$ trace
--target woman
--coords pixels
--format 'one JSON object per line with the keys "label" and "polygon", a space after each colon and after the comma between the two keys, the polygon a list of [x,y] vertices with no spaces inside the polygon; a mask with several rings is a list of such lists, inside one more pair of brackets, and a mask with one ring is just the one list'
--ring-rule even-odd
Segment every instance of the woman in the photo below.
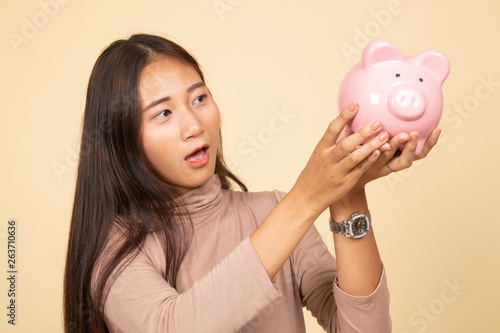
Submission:
{"label": "woman", "polygon": [[[130,39],[113,42],[100,56],[91,74],[87,94],[81,148],[65,275],[64,302],[66,332],[305,332],[301,306],[306,306],[325,329],[331,332],[389,332],[391,328],[387,283],[372,228],[367,228],[369,216],[364,187],[370,181],[410,166],[414,160],[425,156],[436,143],[440,131],[436,130],[429,139],[421,155],[415,156],[418,133],[401,133],[390,140],[378,121],[343,139],[340,134],[359,109],[354,102],[331,122],[289,194],[277,192],[249,193],[243,183],[226,167],[223,158],[219,111],[208,89],[196,60],[177,44],[160,37],[148,35],[134,35]],[[336,260],[332,257],[312,223],[327,208],[332,220],[338,222],[353,218],[360,238],[345,237],[342,233],[334,233]],[[334,231],[342,231],[338,224],[331,222]],[[400,155],[395,154],[401,144],[406,145]],[[242,191],[230,190],[235,183]]]}

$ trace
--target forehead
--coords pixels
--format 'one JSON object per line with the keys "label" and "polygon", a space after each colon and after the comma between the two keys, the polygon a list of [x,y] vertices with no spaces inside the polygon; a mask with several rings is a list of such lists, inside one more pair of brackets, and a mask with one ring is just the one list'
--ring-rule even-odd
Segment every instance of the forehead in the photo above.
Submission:
{"label": "forehead", "polygon": [[139,77],[138,87],[140,96],[146,98],[147,95],[154,94],[159,90],[164,93],[174,93],[178,90],[197,82],[201,81],[200,74],[190,65],[173,58],[162,56],[157,58],[143,68]]}

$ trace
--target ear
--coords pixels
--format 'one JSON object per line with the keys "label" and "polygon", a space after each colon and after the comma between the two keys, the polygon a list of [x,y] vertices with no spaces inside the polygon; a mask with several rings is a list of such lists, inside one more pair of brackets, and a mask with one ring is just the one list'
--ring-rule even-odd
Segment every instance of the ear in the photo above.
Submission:
{"label": "ear", "polygon": [[364,70],[368,70],[377,64],[381,62],[390,61],[403,61],[403,56],[397,46],[390,42],[385,40],[375,40],[366,46],[364,50],[362,55],[361,68]]}
{"label": "ear", "polygon": [[445,55],[440,52],[431,50],[432,51],[425,51],[418,54],[411,59],[418,65],[427,68],[437,77],[441,84],[445,81],[449,73],[450,68],[450,64],[448,59]]}

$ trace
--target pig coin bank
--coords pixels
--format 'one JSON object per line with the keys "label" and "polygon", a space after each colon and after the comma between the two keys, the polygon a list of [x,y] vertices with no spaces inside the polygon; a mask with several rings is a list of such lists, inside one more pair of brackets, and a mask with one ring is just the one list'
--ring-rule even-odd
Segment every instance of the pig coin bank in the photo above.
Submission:
{"label": "pig coin bank", "polygon": [[348,72],[341,84],[338,97],[339,111],[343,109],[352,102],[356,102],[359,106],[359,110],[349,127],[346,134],[351,134],[373,121],[377,120],[381,122],[384,130],[392,137],[402,132],[409,133],[415,131],[419,133],[418,144],[416,154],[421,153],[426,140],[437,126],[441,117],[443,102],[442,91],[441,87],[449,73],[450,65],[446,56],[437,51],[424,51],[412,57],[404,56],[393,43],[383,40],[376,40],[367,45],[363,52],[361,61]]}

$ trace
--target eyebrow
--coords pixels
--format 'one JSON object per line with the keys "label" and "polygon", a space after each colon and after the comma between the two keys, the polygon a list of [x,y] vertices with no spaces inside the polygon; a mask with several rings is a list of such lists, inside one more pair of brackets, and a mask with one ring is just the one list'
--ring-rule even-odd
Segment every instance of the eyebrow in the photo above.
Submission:
{"label": "eyebrow", "polygon": [[[150,109],[157,105],[170,100],[170,96],[166,96],[152,102],[144,108],[143,112],[145,112]],[[189,93],[198,88],[201,87],[205,86],[205,83],[201,81],[192,85],[187,88],[187,92]]]}

